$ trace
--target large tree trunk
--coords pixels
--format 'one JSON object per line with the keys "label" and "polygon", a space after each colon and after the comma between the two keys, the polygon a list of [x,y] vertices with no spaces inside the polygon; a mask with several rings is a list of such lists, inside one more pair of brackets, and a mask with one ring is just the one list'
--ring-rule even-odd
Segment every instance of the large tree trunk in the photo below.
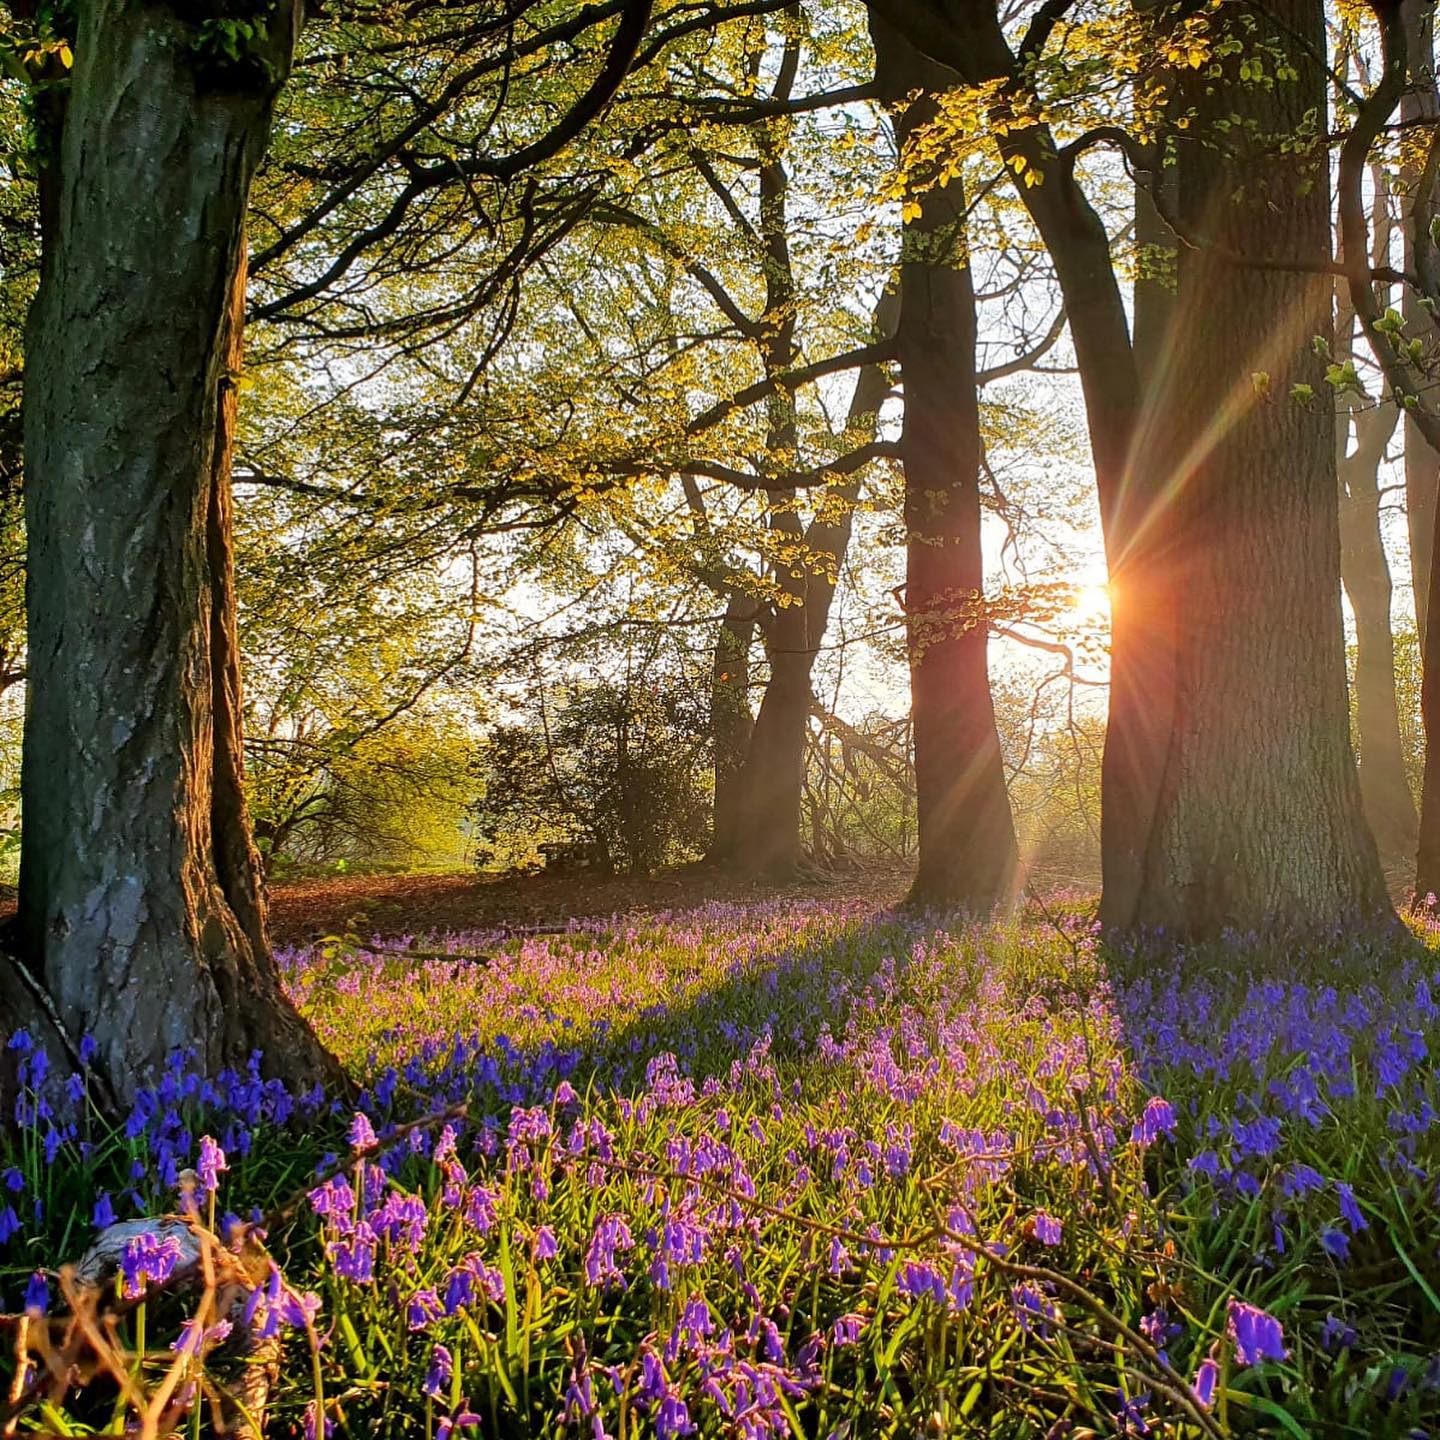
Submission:
{"label": "large tree trunk", "polygon": [[750,654],[754,639],[758,610],[757,603],[748,596],[732,593],[718,630],[712,661],[710,715],[714,781],[713,830],[709,859],[720,864],[732,863],[741,854],[743,838],[743,776],[755,720],[750,709]]}
{"label": "large tree trunk", "polygon": [[1163,216],[1174,213],[1176,201],[1176,169],[1162,164],[1158,146],[1153,169],[1137,178],[1134,193],[1134,228],[1139,261],[1132,291],[1134,357],[1140,388],[1157,387],[1169,364],[1170,333],[1175,311],[1175,273],[1178,260],[1177,240]]}
{"label": "large tree trunk", "polygon": [[[730,857],[752,873],[792,870],[800,860],[800,827],[813,692],[812,674],[825,634],[838,580],[850,544],[859,479],[833,484],[818,498],[811,522],[803,528],[792,511],[776,518],[793,549],[790,564],[781,566],[777,582],[797,599],[794,603],[775,607],[765,619],[765,641],[770,673],[751,735],[748,754],[736,787],[740,805],[737,844]],[[857,376],[844,432],[853,441],[873,436],[888,383],[881,367],[868,365]],[[888,334],[893,321],[892,308],[883,298],[877,313],[877,331]]]}
{"label": "large tree trunk", "polygon": [[[800,825],[805,747],[810,701],[810,619],[806,605],[806,560],[803,528],[793,490],[773,493],[769,526],[773,547],[769,574],[780,599],[762,618],[762,635],[770,672],[750,737],[750,745],[737,786],[741,840],[734,858],[750,874],[792,870],[800,859]],[[763,124],[758,134],[760,161],[756,171],[765,301],[758,342],[766,376],[779,375],[795,363],[796,292],[789,243],[787,204],[789,180],[779,135]],[[766,454],[783,467],[796,455],[798,432],[793,393],[781,389],[767,400]],[[799,50],[788,44],[772,97],[783,101],[793,88]]]}
{"label": "large tree trunk", "polygon": [[[1286,399],[1290,383],[1309,383],[1324,397],[1323,369],[1306,346],[1329,325],[1328,291],[1321,280],[1226,264],[1208,249],[1182,251],[1176,319],[1165,374],[1141,383],[1104,226],[1043,121],[997,130],[1001,153],[1040,182],[1017,187],[1055,264],[1082,381],[1110,573],[1112,618],[1110,714],[1103,769],[1103,922],[1110,927],[1165,923],[1183,933],[1207,933],[1223,925],[1328,927],[1343,917],[1387,909],[1374,843],[1363,822],[1346,721],[1333,442],[1320,402],[1311,414]],[[1246,189],[1244,161],[1192,143],[1180,177],[1186,225],[1254,254],[1306,254],[1328,261],[1325,170],[1312,164],[1303,191],[1295,158],[1268,156]],[[1296,133],[1307,110],[1325,114],[1324,75],[1308,57],[1326,53],[1319,0],[1278,0],[1258,8],[1262,25],[1306,72],[1303,82],[1244,86],[1192,75],[1203,122],[1242,115],[1222,143],[1232,145],[1254,118],[1264,137]],[[931,6],[923,0],[869,0],[923,50],[978,86],[992,83],[991,118],[1002,124],[1028,103],[1027,81],[992,6]],[[1249,377],[1260,370],[1271,375],[1271,399],[1260,405]],[[1239,13],[1222,6],[1217,22],[1239,23]],[[1183,133],[1219,133],[1206,122]],[[1293,45],[1292,21],[1309,48]]]}
{"label": "large tree trunk", "polygon": [[[1322,363],[1309,342],[1331,329],[1331,282],[1322,275],[1258,270],[1204,246],[1181,253],[1172,367],[1164,383],[1146,459],[1165,479],[1173,500],[1163,517],[1177,634],[1175,703],[1162,786],[1146,839],[1140,889],[1128,916],[1111,912],[1111,920],[1203,936],[1223,930],[1322,929],[1389,909],[1375,847],[1364,820],[1349,737],[1341,618],[1334,434]],[[1225,80],[1190,78],[1188,98],[1198,112],[1180,151],[1179,207],[1186,233],[1208,235],[1232,251],[1329,259],[1327,153],[1279,155],[1276,140],[1302,133],[1305,115],[1325,112],[1323,13],[1318,0],[1265,0],[1246,14],[1259,17],[1259,34],[1249,35],[1228,12],[1217,12],[1217,23],[1234,25],[1248,55],[1259,42],[1283,47],[1300,78],[1264,86],[1235,79],[1241,56],[1225,59]],[[1294,385],[1309,385],[1317,399],[1309,406],[1290,398]]]}
{"label": "large tree trunk", "polygon": [[[1440,490],[1440,459],[1412,418],[1407,417],[1404,428],[1404,474],[1411,573],[1418,634],[1423,641],[1428,612],[1429,573]],[[1440,96],[1434,71],[1434,0],[1401,0],[1410,81],[1400,101],[1401,125],[1433,123],[1440,118]],[[1406,272],[1434,274],[1435,248],[1428,231],[1435,208],[1435,175],[1428,175],[1422,165],[1408,164],[1402,168],[1398,186],[1402,199],[1403,264]],[[1434,320],[1422,307],[1415,286],[1404,285],[1400,305],[1409,335],[1431,334]]]}
{"label": "large tree trunk", "polygon": [[801,858],[800,828],[813,662],[819,646],[819,634],[812,634],[810,607],[803,602],[778,608],[769,617],[764,640],[770,671],[755,722],[741,783],[743,842],[736,858],[742,869],[753,874],[783,874],[796,868]]}
{"label": "large tree trunk", "polygon": [[[1354,684],[1360,786],[1365,814],[1385,862],[1409,862],[1414,855],[1418,837],[1418,818],[1405,763],[1396,686],[1395,651],[1391,620],[1392,580],[1381,529],[1379,470],[1396,427],[1399,406],[1388,404],[1339,413],[1336,432],[1342,579],[1356,622],[1356,663]],[[1352,352],[1354,313],[1343,300],[1338,311],[1335,352],[1342,360]],[[1349,450],[1352,418],[1356,448]]]}
{"label": "large tree trunk", "polygon": [[[1385,861],[1410,861],[1418,839],[1418,819],[1405,763],[1396,690],[1395,651],[1391,621],[1392,581],[1379,523],[1380,494],[1375,464],[1362,436],[1356,451],[1341,462],[1340,509],[1343,581],[1356,621],[1356,660],[1355,683],[1360,787],[1365,814]],[[1368,416],[1394,416],[1393,407],[1368,412]]]}
{"label": "large tree trunk", "polygon": [[270,16],[267,52],[230,65],[200,56],[195,39],[206,9],[97,0],[84,6],[61,145],[54,220],[30,327],[24,388],[30,678],[22,778],[24,811],[18,932],[21,963],[43,989],[71,1043],[87,1032],[98,1042],[97,1067],[122,1101],[157,1074],[170,1052],[184,1049],[208,1072],[263,1050],[269,1067],[298,1085],[341,1074],[284,995],[266,939],[260,880],[241,788],[240,702],[230,545],[229,472],[243,301],[243,221],[251,177],[266,144],[275,89],[288,68],[299,6],[283,4]]}
{"label": "large tree trunk", "polygon": [[[976,310],[972,274],[966,249],[964,188],[958,177],[919,196],[919,214],[904,223],[898,351],[904,390],[903,455],[907,550],[906,601],[919,845],[917,873],[908,898],[911,905],[987,911],[1013,898],[1018,866],[1017,843],[1005,780],[988,672],[979,478],[982,457],[976,365]],[[878,15],[871,23],[880,96],[894,108],[900,146],[935,113],[932,96],[954,87],[955,74],[923,56]]]}
{"label": "large tree trunk", "polygon": [[[772,494],[770,575],[779,599],[760,619],[770,673],[750,737],[748,755],[735,787],[739,808],[736,844],[729,858],[750,874],[793,872],[802,859],[801,822],[813,672],[850,536],[859,478],[828,485],[819,495],[810,525],[802,523],[794,490]],[[762,131],[757,178],[765,292],[759,344],[767,377],[781,374],[796,363],[795,329],[797,297],[790,251],[787,213],[788,177],[777,134]],[[799,440],[793,392],[782,390],[768,400],[767,454],[782,465],[793,463]],[[866,367],[856,379],[845,435],[867,428],[871,434],[886,385],[879,367]],[[771,98],[785,100],[793,87],[799,51],[789,45]]]}
{"label": "large tree trunk", "polygon": [[1111,607],[1111,684],[1102,776],[1102,919],[1108,924],[1127,924],[1142,882],[1145,838],[1154,819],[1169,736],[1174,686],[1174,627],[1165,575],[1170,559],[1153,516],[1165,506],[1164,476],[1135,464],[1136,447],[1155,416],[1143,397],[1124,299],[1116,276],[1106,225],[1082,189],[1073,166],[1061,159],[1047,123],[1013,124],[1015,103],[1028,113],[1027,83],[993,5],[935,6],[924,0],[870,0],[871,12],[888,18],[919,50],[957,72],[971,86],[991,86],[990,108],[1002,157],[1038,180],[1016,188],[1050,255],[1064,302],[1082,387],[1107,558]]}
{"label": "large tree trunk", "polygon": [[[1103,881],[1101,917],[1107,927],[1127,924],[1144,879],[1144,839],[1154,821],[1165,764],[1175,688],[1175,619],[1167,575],[1172,561],[1159,520],[1166,504],[1165,476],[1139,459],[1148,437],[1162,423],[1155,405],[1156,374],[1141,374],[1111,256],[1108,231],[1046,133],[1041,140],[1020,129],[1001,144],[1044,177],[1040,184],[1020,186],[1020,193],[1052,259],[1064,301],[1083,391],[1107,563],[1111,616],[1109,708],[1102,765],[1101,845]],[[1160,314],[1140,338],[1149,341],[1170,322]]]}

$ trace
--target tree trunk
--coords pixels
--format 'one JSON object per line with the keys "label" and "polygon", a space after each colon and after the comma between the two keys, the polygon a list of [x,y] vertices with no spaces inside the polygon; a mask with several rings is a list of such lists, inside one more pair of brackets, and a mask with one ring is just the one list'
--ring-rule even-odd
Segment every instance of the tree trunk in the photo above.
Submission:
{"label": "tree trunk", "polygon": [[[1405,764],[1396,688],[1395,651],[1391,621],[1392,581],[1380,525],[1379,469],[1396,426],[1399,406],[1387,404],[1353,412],[1356,449],[1349,454],[1350,416],[1342,411],[1336,428],[1342,580],[1356,621],[1356,664],[1354,685],[1357,719],[1359,779],[1365,815],[1386,862],[1411,861],[1418,840],[1418,818]],[[1350,353],[1354,314],[1343,302],[1338,311],[1336,355],[1343,359]]]}
{"label": "tree trunk", "polygon": [[[1206,936],[1224,930],[1324,929],[1389,910],[1374,842],[1365,824],[1349,737],[1341,616],[1334,435],[1322,363],[1309,342],[1331,330],[1331,281],[1321,274],[1275,273],[1233,263],[1204,245],[1181,252],[1172,355],[1144,460],[1165,478],[1172,502],[1161,519],[1177,633],[1175,706],[1158,806],[1145,838],[1141,885],[1129,915],[1110,913],[1111,921]],[[1241,56],[1225,59],[1225,80],[1189,77],[1189,99],[1198,113],[1180,152],[1179,207],[1183,227],[1241,253],[1329,258],[1327,155],[1321,145],[1306,154],[1276,155],[1275,139],[1303,133],[1305,114],[1325,114],[1325,37],[1319,0],[1262,0],[1253,37],[1225,12],[1216,12],[1252,53],[1257,42],[1283,47],[1300,78],[1264,86],[1234,79]],[[1315,397],[1308,405],[1290,397],[1294,385],[1309,385]]]}
{"label": "tree trunk", "polygon": [[737,858],[742,869],[751,874],[783,874],[796,868],[801,858],[800,828],[813,661],[819,645],[818,634],[812,644],[808,606],[803,603],[778,608],[770,617],[765,639],[770,671],[756,719],[741,784],[743,842]]}
{"label": "tree trunk", "polygon": [[[1428,612],[1429,575],[1440,488],[1440,459],[1412,418],[1407,417],[1404,428],[1404,474],[1411,573],[1418,634],[1423,642]],[[1402,126],[1440,120],[1440,96],[1434,72],[1434,0],[1401,0],[1410,81],[1399,102]],[[1435,248],[1428,231],[1435,209],[1434,176],[1427,176],[1423,167],[1409,164],[1402,168],[1397,185],[1403,197],[1401,218],[1404,269],[1409,273],[1433,274]],[[1433,319],[1422,307],[1415,286],[1405,285],[1400,305],[1409,335],[1432,334]]]}
{"label": "tree trunk", "polygon": [[[775,549],[769,572],[781,600],[763,617],[762,634],[770,672],[751,734],[747,757],[737,784],[742,839],[735,857],[749,874],[792,870],[800,859],[800,823],[805,745],[810,697],[809,617],[805,606],[807,569],[803,530],[793,490],[773,493],[769,527]],[[765,301],[758,342],[766,376],[778,375],[795,363],[796,292],[789,243],[787,205],[789,179],[779,136],[763,125],[758,133],[758,234],[761,240]],[[799,438],[793,393],[781,389],[767,400],[766,452],[772,463],[792,464]],[[799,50],[789,43],[772,98],[785,99],[793,87]]]}
{"label": "tree trunk", "polygon": [[198,53],[199,14],[110,0],[84,5],[61,147],[54,222],[30,326],[25,384],[30,682],[22,777],[24,811],[18,932],[21,963],[44,990],[69,1041],[88,1033],[98,1042],[97,1068],[122,1102],[157,1075],[171,1051],[185,1050],[209,1072],[264,1050],[268,1068],[297,1085],[341,1075],[285,996],[267,943],[262,893],[241,785],[240,698],[231,559],[229,475],[243,304],[243,221],[251,178],[266,143],[274,94],[288,67],[299,7],[284,3],[270,19],[266,53],[226,64]]}
{"label": "tree trunk", "polygon": [[[919,841],[917,872],[907,901],[914,906],[988,911],[1013,899],[1019,860],[988,673],[979,476],[982,458],[976,364],[976,307],[964,227],[967,206],[960,178],[919,196],[919,215],[904,222],[898,355],[904,388],[903,455],[907,552],[906,603]],[[954,73],[920,55],[892,26],[872,15],[877,83],[883,99],[893,107],[900,146],[935,113],[932,96],[954,87]]]}
{"label": "tree trunk", "polygon": [[[827,487],[816,503],[815,514],[803,530],[792,512],[776,517],[794,539],[794,560],[777,579],[798,601],[775,608],[766,619],[765,642],[770,671],[738,788],[741,803],[740,842],[734,857],[752,873],[792,870],[800,858],[800,829],[814,666],[825,634],[839,576],[848,551],[859,488],[858,478]],[[848,413],[846,435],[852,437],[873,435],[888,385],[881,367],[869,366],[858,374]],[[894,323],[893,306],[883,298],[877,312],[877,330],[884,335]]]}
{"label": "tree trunk", "polygon": [[1405,764],[1396,691],[1395,652],[1391,622],[1392,581],[1378,521],[1379,491],[1373,470],[1355,464],[1352,455],[1342,469],[1351,478],[1342,481],[1341,513],[1342,573],[1356,623],[1356,658],[1355,687],[1358,741],[1358,774],[1365,816],[1385,861],[1411,861],[1418,837],[1418,818]]}
{"label": "tree trunk", "polygon": [[1111,684],[1102,776],[1102,919],[1108,925],[1127,923],[1142,883],[1145,841],[1155,814],[1174,704],[1174,624],[1165,573],[1169,560],[1153,517],[1165,504],[1164,476],[1134,463],[1136,448],[1154,416],[1142,403],[1142,389],[1123,296],[1113,266],[1109,233],[1044,122],[1014,126],[1014,105],[1028,111],[1027,82],[993,5],[935,6],[923,0],[870,0],[870,11],[891,21],[917,49],[955,71],[970,85],[991,87],[990,107],[1001,155],[1037,181],[1016,188],[1051,257],[1064,303],[1082,386],[1108,566],[1111,607]]}
{"label": "tree trunk", "polygon": [[[739,808],[737,843],[730,858],[748,873],[787,873],[801,861],[801,820],[813,672],[849,539],[860,478],[830,484],[819,494],[809,526],[800,520],[795,491],[773,493],[770,531],[774,547],[770,577],[781,599],[762,616],[761,627],[770,673],[751,734],[747,758],[736,785]],[[778,375],[795,364],[796,290],[790,252],[787,213],[788,176],[776,136],[764,131],[757,177],[765,291],[760,344],[766,376]],[[798,441],[794,396],[783,389],[769,400],[766,454],[782,465],[794,463]],[[845,434],[867,427],[872,435],[886,387],[883,371],[872,365],[858,374]],[[788,47],[772,98],[784,100],[793,86],[799,50]],[[879,329],[885,328],[882,300]]]}
{"label": "tree trunk", "polygon": [[1175,307],[1175,273],[1178,257],[1176,239],[1162,214],[1173,214],[1176,202],[1176,169],[1163,164],[1158,152],[1152,170],[1139,178],[1135,187],[1135,241],[1140,257],[1132,292],[1133,315],[1133,352],[1141,391],[1165,374]]}
{"label": "tree trunk", "polygon": [[[1421,712],[1426,742],[1422,782],[1414,901],[1427,907],[1433,906],[1440,895],[1440,642],[1440,636],[1432,636],[1427,630],[1421,638]],[[1440,603],[1440,567],[1431,564],[1427,578],[1427,613],[1436,613]]]}
{"label": "tree trunk", "polygon": [[[1047,132],[1014,131],[1001,142],[1008,159],[1022,161],[1041,177],[1040,183],[1018,188],[1052,259],[1064,301],[1083,392],[1107,564],[1111,617],[1109,706],[1102,766],[1101,846],[1103,885],[1100,916],[1106,928],[1127,923],[1144,880],[1144,838],[1154,821],[1165,764],[1175,692],[1175,616],[1167,576],[1171,562],[1158,521],[1166,505],[1165,475],[1139,461],[1140,452],[1160,421],[1154,403],[1157,375],[1141,373],[1112,259],[1109,234]],[[1169,321],[1159,315],[1143,341]]]}
{"label": "tree trunk", "polygon": [[714,780],[713,833],[708,859],[724,865],[735,861],[741,852],[743,837],[743,772],[754,726],[749,697],[750,661],[758,607],[749,597],[732,593],[718,631],[712,662],[710,712]]}

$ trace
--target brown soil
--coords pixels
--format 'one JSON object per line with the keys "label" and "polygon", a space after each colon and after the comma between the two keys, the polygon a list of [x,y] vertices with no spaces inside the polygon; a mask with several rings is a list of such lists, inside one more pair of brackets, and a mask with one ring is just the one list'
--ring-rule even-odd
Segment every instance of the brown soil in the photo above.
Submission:
{"label": "brown soil", "polygon": [[490,876],[474,873],[332,877],[271,886],[271,930],[277,944],[291,944],[328,935],[352,934],[362,937],[558,924],[572,918],[627,912],[641,913],[691,907],[712,899],[819,898],[865,897],[884,902],[900,899],[910,875],[897,870],[871,870],[772,883],[745,881],[725,872],[695,866],[650,877],[615,877],[576,873],[543,873],[531,876]]}

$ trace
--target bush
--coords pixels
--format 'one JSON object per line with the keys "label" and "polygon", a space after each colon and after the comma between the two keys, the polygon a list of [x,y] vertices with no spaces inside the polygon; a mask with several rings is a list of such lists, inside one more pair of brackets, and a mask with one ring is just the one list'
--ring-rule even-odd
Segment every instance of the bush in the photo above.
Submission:
{"label": "bush", "polygon": [[484,743],[478,765],[483,794],[472,810],[474,850],[478,863],[492,867],[577,864],[605,872],[645,873],[701,854],[709,826],[708,731],[702,707],[683,689],[600,684],[569,686],[555,714],[541,698],[536,718],[497,727]]}

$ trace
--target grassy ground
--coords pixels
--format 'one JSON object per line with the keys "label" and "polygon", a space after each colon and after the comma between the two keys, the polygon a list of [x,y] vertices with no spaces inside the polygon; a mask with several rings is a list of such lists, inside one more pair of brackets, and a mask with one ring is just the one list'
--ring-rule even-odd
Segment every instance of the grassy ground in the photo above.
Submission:
{"label": "grassy ground", "polygon": [[365,938],[542,926],[563,926],[571,919],[691,908],[713,900],[748,902],[784,898],[817,900],[864,899],[882,905],[900,900],[911,878],[909,870],[870,869],[823,878],[782,882],[744,881],[715,869],[694,865],[649,876],[608,876],[580,871],[490,875],[472,869],[455,873],[411,875],[337,876],[280,884],[271,888],[271,924],[278,944],[296,944],[345,933]]}
{"label": "grassy ground", "polygon": [[[1435,955],[1418,942],[1262,951],[1235,940],[1177,960],[1097,951],[1082,918],[1058,906],[1003,931],[900,920],[874,895],[861,899],[773,898],[573,922],[557,934],[506,935],[514,920],[422,939],[296,945],[282,955],[293,994],[365,1087],[358,1114],[240,1075],[206,1087],[179,1066],[122,1132],[35,1111],[6,1162],[14,1232],[0,1248],[0,1293],[18,1307],[40,1270],[83,1249],[96,1210],[156,1215],[208,1132],[226,1152],[213,1209],[264,1213],[275,1276],[261,1284],[249,1320],[282,1331],[287,1359],[268,1423],[276,1435],[325,1423],[346,1435],[1006,1435],[1161,1434],[1418,1435],[1440,1415],[1440,1223],[1436,1217]],[[149,1360],[129,1362],[148,1386],[203,1377],[201,1360],[165,1350],[193,1297],[148,1304]],[[43,1424],[110,1421],[115,1400],[103,1384],[72,1391]],[[235,1383],[234,1337],[196,1341],[205,1375]],[[120,1327],[132,1350],[138,1311]]]}

